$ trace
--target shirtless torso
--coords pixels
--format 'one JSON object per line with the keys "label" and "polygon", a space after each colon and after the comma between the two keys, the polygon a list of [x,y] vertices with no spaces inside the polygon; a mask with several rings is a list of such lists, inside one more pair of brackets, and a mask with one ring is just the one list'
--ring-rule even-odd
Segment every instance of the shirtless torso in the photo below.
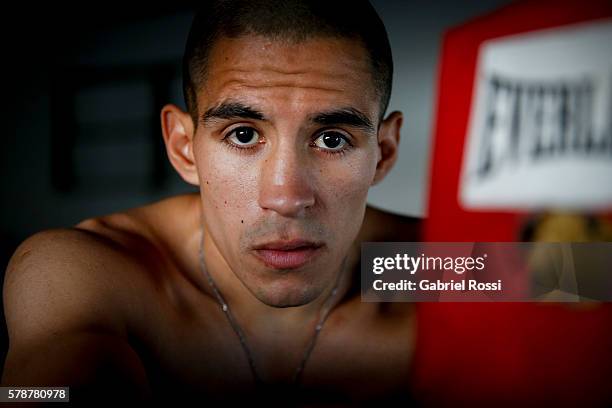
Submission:
{"label": "shirtless torso", "polygon": [[[82,393],[98,393],[97,399],[115,399],[112,394],[148,396],[169,401],[195,398],[202,401],[253,398],[253,378],[244,352],[236,335],[228,323],[199,268],[197,242],[192,231],[200,226],[199,194],[187,194],[166,199],[146,206],[83,221],[72,228],[44,231],[26,240],[11,259],[5,280],[4,299],[10,338],[10,346],[2,381],[4,385],[71,385],[76,388],[91,382],[109,385],[105,396],[98,386],[82,386]],[[362,402],[369,401],[381,403],[385,399],[409,398],[409,377],[415,337],[415,317],[413,307],[406,303],[363,303],[359,298],[359,248],[362,241],[413,241],[419,239],[419,220],[391,214],[368,207],[361,231],[349,258],[354,277],[353,287],[330,314],[303,372],[301,398],[309,404]],[[294,370],[303,354],[304,338],[292,339],[274,333],[248,333],[251,348],[259,366],[272,377],[284,378]],[[277,397],[285,406],[298,395],[273,388],[266,398]]]}

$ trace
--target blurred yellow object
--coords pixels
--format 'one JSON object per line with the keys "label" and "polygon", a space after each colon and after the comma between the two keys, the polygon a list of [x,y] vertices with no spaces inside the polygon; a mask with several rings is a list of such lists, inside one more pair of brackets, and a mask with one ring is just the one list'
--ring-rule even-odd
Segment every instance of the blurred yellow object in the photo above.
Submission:
{"label": "blurred yellow object", "polygon": [[[531,220],[531,234],[525,238],[533,242],[601,242],[612,241],[612,222],[603,216],[590,215],[568,212],[548,212],[537,216]],[[545,293],[537,297],[542,301],[547,302],[563,301],[566,306],[582,309],[592,309],[601,303],[580,297],[578,293],[573,291],[560,290],[559,285],[564,268],[563,263],[568,261],[562,253],[555,255],[555,265],[550,263],[550,254],[543,249],[532,252],[530,259],[530,263],[534,281],[540,288],[547,288]],[[578,270],[583,271],[594,270],[588,266],[596,260],[573,253],[568,256],[574,272]],[[588,274],[581,273],[581,279],[589,279]],[[571,301],[573,296],[577,301]]]}
{"label": "blurred yellow object", "polygon": [[586,215],[574,213],[552,212],[541,215],[535,225],[533,235],[530,240],[536,242],[582,242],[605,241],[612,241],[612,222],[602,216]]}

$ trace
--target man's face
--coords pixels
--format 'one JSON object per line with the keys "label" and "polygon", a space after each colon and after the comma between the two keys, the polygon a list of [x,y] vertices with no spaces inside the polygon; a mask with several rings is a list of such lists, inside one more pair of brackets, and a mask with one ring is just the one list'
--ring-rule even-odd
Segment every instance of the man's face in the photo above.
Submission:
{"label": "man's face", "polygon": [[[269,305],[281,307],[302,305],[314,300],[333,283],[362,224],[368,190],[372,184],[379,155],[376,130],[379,113],[379,98],[376,93],[366,52],[359,42],[343,39],[321,38],[293,44],[251,35],[234,39],[220,38],[212,49],[203,86],[197,94],[200,119],[194,138],[194,154],[198,170],[205,225],[212,242],[234,273],[259,300]],[[307,241],[307,246],[290,250],[286,246],[303,245],[295,240]]]}

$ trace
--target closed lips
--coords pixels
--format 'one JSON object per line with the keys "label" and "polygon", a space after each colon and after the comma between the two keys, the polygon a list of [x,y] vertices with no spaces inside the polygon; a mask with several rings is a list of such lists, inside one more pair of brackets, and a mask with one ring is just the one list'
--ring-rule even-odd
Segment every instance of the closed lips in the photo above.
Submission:
{"label": "closed lips", "polygon": [[323,244],[316,243],[311,241],[299,240],[278,242],[269,243],[255,247],[254,250],[255,255],[268,267],[279,270],[295,269],[301,267],[320,254]]}

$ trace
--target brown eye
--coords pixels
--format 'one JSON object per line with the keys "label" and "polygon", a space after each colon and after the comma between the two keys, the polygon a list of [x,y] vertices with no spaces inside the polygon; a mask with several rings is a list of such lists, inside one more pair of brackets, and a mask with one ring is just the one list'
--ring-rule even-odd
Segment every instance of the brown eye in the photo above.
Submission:
{"label": "brown eye", "polygon": [[331,131],[327,131],[320,134],[314,142],[317,147],[327,150],[336,151],[341,150],[348,144],[347,140],[345,136],[338,132]]}
{"label": "brown eye", "polygon": [[233,130],[228,134],[227,138],[229,138],[231,142],[238,146],[247,147],[255,145],[259,140],[259,135],[256,130],[250,127],[246,127],[242,126],[244,127],[239,127]]}

